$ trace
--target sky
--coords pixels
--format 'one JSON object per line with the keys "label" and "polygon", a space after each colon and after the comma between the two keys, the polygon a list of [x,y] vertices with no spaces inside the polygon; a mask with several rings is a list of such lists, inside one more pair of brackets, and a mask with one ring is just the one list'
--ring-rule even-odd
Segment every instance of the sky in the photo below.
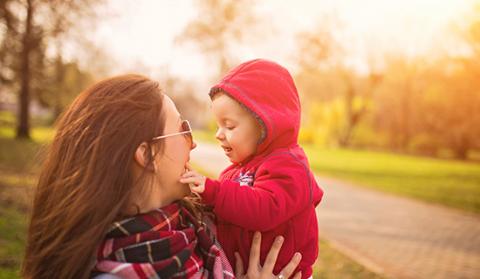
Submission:
{"label": "sky", "polygon": [[[251,41],[239,46],[235,53],[240,61],[261,57],[274,60],[290,68],[294,68],[297,51],[296,34],[300,32],[311,31],[325,22],[325,18],[335,17],[340,24],[333,32],[349,50],[351,64],[361,70],[365,63],[365,57],[372,53],[378,54],[387,52],[398,51],[408,55],[419,55],[438,50],[447,40],[448,35],[455,23],[461,22],[463,17],[472,9],[474,0],[321,0],[257,0],[255,12],[264,21],[266,34],[255,41]],[[206,80],[212,73],[207,60],[193,46],[175,44],[175,39],[183,30],[188,23],[198,15],[193,0],[110,0],[108,8],[112,15],[99,21],[94,32],[93,40],[95,44],[107,50],[119,63],[117,71],[137,71],[156,76],[166,73],[197,81]]]}

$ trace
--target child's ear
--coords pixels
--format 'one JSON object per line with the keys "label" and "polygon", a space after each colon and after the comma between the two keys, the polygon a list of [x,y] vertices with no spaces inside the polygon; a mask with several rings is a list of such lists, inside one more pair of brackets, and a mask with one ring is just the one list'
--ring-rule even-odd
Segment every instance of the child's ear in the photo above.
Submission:
{"label": "child's ear", "polygon": [[155,163],[153,159],[152,149],[149,147],[147,143],[143,142],[137,148],[134,155],[134,159],[137,164],[143,168],[145,168],[150,171],[155,171],[154,163],[155,165]]}

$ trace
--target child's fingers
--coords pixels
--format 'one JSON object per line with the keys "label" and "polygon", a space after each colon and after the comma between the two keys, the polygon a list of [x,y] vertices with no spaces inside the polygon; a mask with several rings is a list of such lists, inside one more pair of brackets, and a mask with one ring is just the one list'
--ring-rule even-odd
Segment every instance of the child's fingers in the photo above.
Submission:
{"label": "child's fingers", "polygon": [[180,181],[181,183],[186,184],[193,184],[197,186],[202,183],[198,177],[189,177],[187,178],[181,178]]}
{"label": "child's fingers", "polygon": [[297,272],[293,278],[294,279],[301,279],[302,275],[301,271],[300,271],[298,272]]}
{"label": "child's fingers", "polygon": [[185,183],[185,184],[189,183],[193,183],[195,181],[194,177],[181,177],[180,180],[181,183]]}
{"label": "child's fingers", "polygon": [[183,173],[182,176],[190,176],[196,172],[193,171],[187,171]]}
{"label": "child's fingers", "polygon": [[194,184],[195,183],[190,183],[188,184],[190,188],[190,189],[194,191],[197,190],[198,190],[199,186]]}
{"label": "child's fingers", "polygon": [[183,175],[182,173],[182,178],[185,178],[199,176],[199,174],[194,171],[189,171],[185,172]]}
{"label": "child's fingers", "polygon": [[197,193],[200,194],[204,192],[205,191],[205,187],[202,185],[200,185],[188,184],[191,192]]}

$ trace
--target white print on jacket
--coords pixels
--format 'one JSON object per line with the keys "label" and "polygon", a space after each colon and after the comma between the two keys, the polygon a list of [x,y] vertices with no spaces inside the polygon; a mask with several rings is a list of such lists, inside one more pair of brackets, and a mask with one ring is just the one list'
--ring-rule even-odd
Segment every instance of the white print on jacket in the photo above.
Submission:
{"label": "white print on jacket", "polygon": [[235,181],[238,182],[239,182],[240,186],[253,186],[254,179],[254,175],[247,171],[246,173],[240,173],[240,174]]}

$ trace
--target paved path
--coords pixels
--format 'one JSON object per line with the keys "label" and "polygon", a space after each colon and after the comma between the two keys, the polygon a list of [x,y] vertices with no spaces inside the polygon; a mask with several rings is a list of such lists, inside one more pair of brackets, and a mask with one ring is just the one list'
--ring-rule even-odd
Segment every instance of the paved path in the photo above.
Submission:
{"label": "paved path", "polygon": [[[320,235],[330,241],[336,248],[373,271],[391,278],[422,278],[426,279],[480,278],[480,216],[395,196],[377,192],[329,178],[316,177],[325,193],[322,203],[317,207]],[[216,174],[228,164],[220,148],[210,144],[201,143],[192,153],[192,160],[207,170]]]}

